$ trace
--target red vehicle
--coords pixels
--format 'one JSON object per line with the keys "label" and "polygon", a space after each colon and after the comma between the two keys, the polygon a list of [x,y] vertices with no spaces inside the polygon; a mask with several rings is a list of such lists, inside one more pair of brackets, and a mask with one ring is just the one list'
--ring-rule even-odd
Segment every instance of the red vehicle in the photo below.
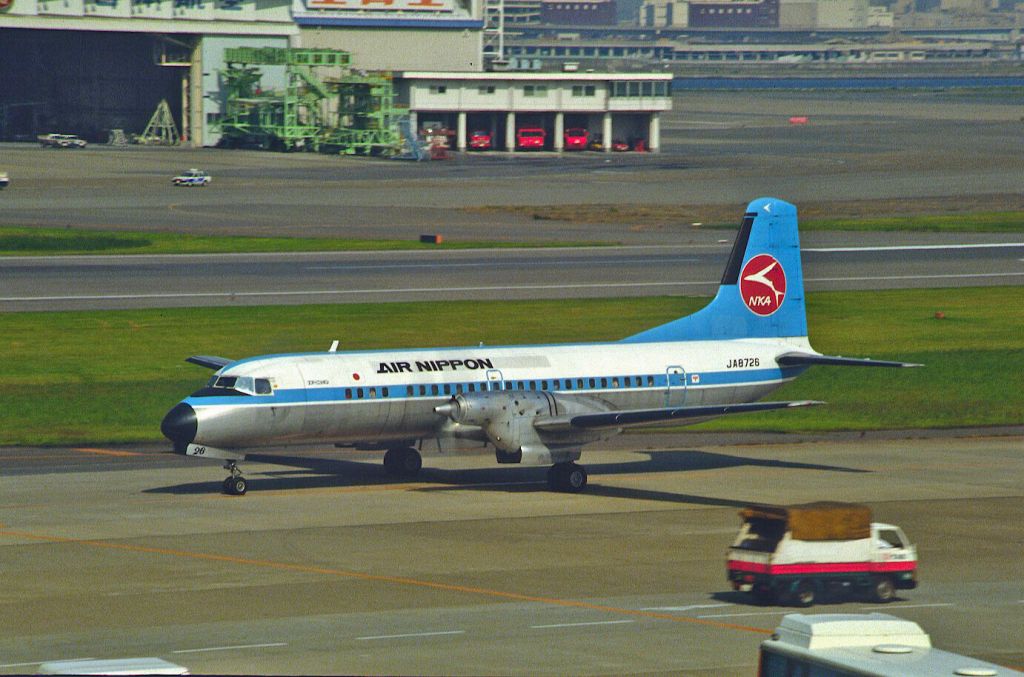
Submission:
{"label": "red vehicle", "polygon": [[620,139],[613,139],[612,144],[612,150],[615,152],[625,152],[630,150],[629,145],[624,141]]}
{"label": "red vehicle", "polygon": [[521,150],[530,149],[543,149],[545,145],[546,133],[544,129],[540,128],[520,128],[516,134],[516,147]]}
{"label": "red vehicle", "polygon": [[583,128],[570,128],[564,131],[564,148],[567,150],[583,150],[587,148],[589,140],[589,132]]}
{"label": "red vehicle", "polygon": [[470,149],[477,150],[489,150],[492,146],[492,138],[489,132],[480,130],[471,132],[468,144]]}

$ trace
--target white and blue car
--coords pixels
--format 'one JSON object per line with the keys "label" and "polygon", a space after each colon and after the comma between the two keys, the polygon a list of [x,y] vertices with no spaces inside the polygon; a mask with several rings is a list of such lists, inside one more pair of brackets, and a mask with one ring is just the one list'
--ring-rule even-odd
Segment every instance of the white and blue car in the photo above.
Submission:
{"label": "white and blue car", "polygon": [[198,186],[202,187],[207,185],[211,182],[211,178],[207,172],[195,168],[191,168],[177,176],[173,178],[172,183],[176,186]]}

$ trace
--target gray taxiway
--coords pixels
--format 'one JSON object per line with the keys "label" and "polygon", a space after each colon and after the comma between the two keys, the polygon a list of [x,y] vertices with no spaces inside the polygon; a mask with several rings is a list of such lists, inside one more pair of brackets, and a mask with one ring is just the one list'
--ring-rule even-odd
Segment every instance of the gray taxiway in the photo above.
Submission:
{"label": "gray taxiway", "polygon": [[735,438],[720,446],[711,436],[627,435],[583,456],[591,471],[590,491],[581,495],[552,494],[544,486],[544,468],[497,468],[487,456],[428,457],[420,479],[398,483],[385,479],[377,457],[316,450],[245,465],[252,490],[244,497],[222,496],[218,466],[142,448],[79,448],[28,454],[23,450],[0,450],[12,470],[0,478],[3,512],[0,547],[5,579],[0,601],[0,673],[32,672],[43,660],[158,656],[199,673],[352,674],[631,674],[752,675],[758,646],[790,609],[756,606],[726,585],[724,555],[738,525],[737,508],[749,502],[796,503],[829,498],[871,503],[876,519],[900,524],[920,549],[920,586],[887,606],[853,599],[817,606],[813,612],[889,612],[920,623],[939,647],[1019,668],[1024,667],[1024,600],[1019,555],[1024,532],[1024,438],[1019,428],[900,439],[891,435]]}

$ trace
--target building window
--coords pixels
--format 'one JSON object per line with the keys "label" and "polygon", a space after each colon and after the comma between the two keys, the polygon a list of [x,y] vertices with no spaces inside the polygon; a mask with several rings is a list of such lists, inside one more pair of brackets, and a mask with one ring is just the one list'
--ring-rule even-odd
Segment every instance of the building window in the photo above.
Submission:
{"label": "building window", "polygon": [[496,90],[494,85],[481,85],[478,89],[478,94],[485,95],[494,94]]}
{"label": "building window", "polygon": [[429,92],[432,94],[445,94],[447,90],[446,85],[431,85],[429,88]]}
{"label": "building window", "polygon": [[529,97],[547,97],[547,85],[524,85],[524,96]]}

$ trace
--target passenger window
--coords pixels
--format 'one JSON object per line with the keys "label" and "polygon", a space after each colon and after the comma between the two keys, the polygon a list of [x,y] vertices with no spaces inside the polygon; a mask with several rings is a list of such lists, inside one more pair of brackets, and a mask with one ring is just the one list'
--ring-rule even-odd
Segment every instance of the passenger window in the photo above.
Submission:
{"label": "passenger window", "polygon": [[368,394],[369,398],[374,399],[376,398],[376,388],[370,388],[368,392]]}
{"label": "passenger window", "polygon": [[463,392],[463,385],[461,384],[456,384],[455,389],[455,394],[459,394]]}
{"label": "passenger window", "polygon": [[445,384],[443,390],[444,394],[446,395],[450,395],[451,393],[451,387],[449,384]]}
{"label": "passenger window", "polygon": [[408,387],[407,385],[407,396],[412,396],[415,394],[415,390],[413,386],[409,385]]}
{"label": "passenger window", "polygon": [[345,391],[345,398],[349,400],[352,399],[352,389],[348,387]]}
{"label": "passenger window", "polygon": [[260,395],[271,394],[272,390],[271,385],[269,379],[256,378],[255,381],[255,393]]}
{"label": "passenger window", "polygon": [[601,381],[601,387],[603,388],[607,388],[608,386],[607,378],[602,378]]}
{"label": "passenger window", "polygon": [[584,389],[584,380],[582,379],[577,379],[577,389],[582,390],[580,389]]}
{"label": "passenger window", "polygon": [[647,386],[649,386],[649,387],[654,385],[654,377],[650,375],[648,376],[647,377]]}
{"label": "passenger window", "polygon": [[420,396],[425,396],[426,394],[426,386],[424,385],[420,385],[419,388],[419,392]]}
{"label": "passenger window", "polygon": [[362,399],[364,396],[364,392],[363,388],[358,388],[357,387],[356,392],[357,399]]}
{"label": "passenger window", "polygon": [[548,383],[546,380],[542,380],[541,383],[541,390],[547,390],[548,388]]}
{"label": "passenger window", "polygon": [[572,390],[572,379],[566,379],[564,384],[565,390]]}
{"label": "passenger window", "polygon": [[475,392],[475,385],[474,383],[471,383],[467,384],[467,392],[471,392],[469,393]]}
{"label": "passenger window", "polygon": [[590,378],[589,381],[589,387],[592,389],[596,387],[596,382],[594,378]]}
{"label": "passenger window", "polygon": [[385,388],[382,388],[382,397],[387,398],[389,395],[389,391],[387,387],[383,387]]}
{"label": "passenger window", "polygon": [[439,389],[437,384],[433,384],[432,386],[431,384],[431,394],[434,395],[438,395],[439,393]]}
{"label": "passenger window", "polygon": [[612,379],[612,387],[616,387],[615,388],[619,387],[619,382],[617,377]]}

